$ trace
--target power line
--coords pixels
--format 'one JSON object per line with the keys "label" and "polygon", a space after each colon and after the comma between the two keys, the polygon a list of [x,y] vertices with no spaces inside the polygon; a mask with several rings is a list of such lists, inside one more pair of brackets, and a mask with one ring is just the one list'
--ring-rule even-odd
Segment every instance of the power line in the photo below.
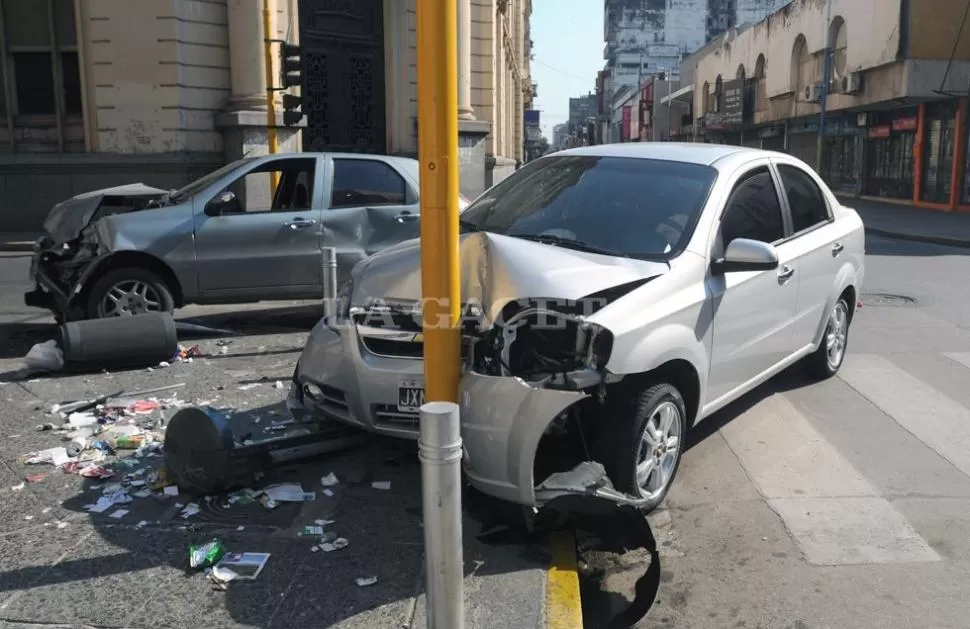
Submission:
{"label": "power line", "polygon": [[547,68],[556,72],[560,74],[577,80],[581,80],[585,82],[592,82],[589,77],[580,77],[576,75],[566,72],[555,67],[544,63],[535,59],[532,59],[531,62]]}

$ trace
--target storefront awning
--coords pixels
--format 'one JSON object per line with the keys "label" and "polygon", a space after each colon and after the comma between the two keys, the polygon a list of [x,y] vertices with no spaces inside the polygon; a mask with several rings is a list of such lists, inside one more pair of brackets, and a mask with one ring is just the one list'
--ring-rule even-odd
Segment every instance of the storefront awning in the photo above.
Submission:
{"label": "storefront awning", "polygon": [[672,102],[676,104],[686,105],[690,105],[693,99],[693,93],[694,89],[693,85],[689,85],[681,88],[667,96],[663,96],[660,102],[664,105],[668,105]]}

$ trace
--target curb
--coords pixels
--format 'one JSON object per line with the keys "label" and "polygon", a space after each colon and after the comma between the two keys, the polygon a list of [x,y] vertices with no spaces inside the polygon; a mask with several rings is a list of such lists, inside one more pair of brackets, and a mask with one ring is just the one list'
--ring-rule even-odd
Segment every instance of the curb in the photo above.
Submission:
{"label": "curb", "polygon": [[866,234],[868,234],[901,240],[961,248],[970,249],[970,241],[962,239],[945,237],[903,233],[875,228],[865,227]]}
{"label": "curb", "polygon": [[578,570],[575,538],[571,532],[560,531],[549,534],[548,543],[552,560],[547,572],[546,604],[545,609],[546,629],[583,629],[583,619]]}
{"label": "curb", "polygon": [[33,252],[34,245],[34,241],[16,241],[12,242],[0,242],[0,252]]}

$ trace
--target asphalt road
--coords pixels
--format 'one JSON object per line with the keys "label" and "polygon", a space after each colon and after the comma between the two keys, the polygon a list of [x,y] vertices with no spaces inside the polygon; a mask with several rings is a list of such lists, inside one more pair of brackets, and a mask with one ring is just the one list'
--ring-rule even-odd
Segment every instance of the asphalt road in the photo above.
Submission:
{"label": "asphalt road", "polygon": [[[661,586],[656,605],[636,627],[803,629],[964,628],[970,612],[970,488],[970,289],[970,251],[873,237],[869,239],[864,304],[852,324],[846,363],[837,378],[810,385],[796,372],[787,373],[699,425],[664,508],[650,518],[660,546]],[[603,611],[634,598],[634,582],[645,572],[643,551],[622,554],[596,552],[597,539],[585,541],[584,603],[588,628],[600,627]]]}
{"label": "asphalt road", "polygon": [[[665,507],[649,518],[661,550],[661,587],[657,603],[636,627],[779,629],[965,627],[970,612],[970,474],[970,296],[964,278],[970,276],[970,251],[871,237],[863,307],[852,324],[847,360],[838,378],[810,385],[792,370],[698,426]],[[50,403],[100,391],[188,382],[180,396],[191,401],[212,400],[271,420],[283,395],[272,384],[289,376],[314,310],[286,305],[188,310],[179,315],[239,327],[246,335],[234,339],[224,356],[211,340],[198,341],[209,358],[152,371],[49,379],[0,387],[0,617],[9,623],[83,623],[102,626],[173,627],[399,626],[419,614],[415,597],[421,581],[419,472],[411,448],[383,440],[312,466],[295,466],[279,474],[317,488],[319,476],[333,470],[342,479],[336,498],[267,514],[262,508],[205,505],[197,520],[136,528],[137,521],[163,519],[168,503],[135,508],[119,522],[88,514],[80,507],[99,493],[74,476],[52,476],[14,492],[21,453],[51,445],[48,435],[32,432]],[[474,595],[491,605],[473,606],[466,627],[536,626],[522,615],[542,576],[543,548],[516,539],[483,544],[465,533]],[[644,551],[616,552],[591,533],[580,537],[586,628],[594,629],[636,597],[636,583],[647,567]],[[256,582],[221,594],[183,573],[188,544],[215,535],[239,550],[274,552],[269,570]],[[26,259],[0,257],[0,373],[17,368],[24,349],[52,331],[43,315],[20,305]],[[316,518],[332,519],[351,547],[334,554],[312,554],[295,532]],[[355,577],[378,575],[379,586],[357,588]],[[392,480],[390,493],[371,489],[370,480]],[[485,526],[472,518],[466,524],[472,532]],[[260,386],[241,392],[238,387],[253,380]]]}
{"label": "asphalt road", "polygon": [[[14,380],[30,344],[51,338],[55,328],[49,316],[22,305],[28,258],[7,254],[0,259],[0,411],[0,629],[61,626],[212,629],[328,627],[394,629],[424,626],[423,553],[419,467],[415,443],[377,438],[353,450],[271,470],[260,483],[297,482],[317,496],[311,503],[286,503],[270,511],[258,504],[199,501],[200,513],[184,520],[172,509],[186,497],[138,499],[118,507],[129,511],[118,519],[84,510],[101,496],[106,484],[22,462],[23,454],[64,444],[53,432],[36,432],[35,427],[54,418],[46,414],[52,404],[103,394],[184,383],[177,396],[188,403],[228,408],[238,429],[258,436],[287,415],[283,403],[288,383],[310,327],[319,319],[320,303],[270,303],[225,307],[191,307],[178,311],[177,318],[236,331],[237,337],[180,339],[183,345],[199,344],[204,356],[170,367]],[[541,627],[547,553],[541,541],[497,536],[478,538],[494,526],[492,505],[471,494],[464,501],[470,513],[465,522],[466,610],[469,626]],[[189,546],[218,538],[231,552],[269,552],[271,560],[255,582],[231,583],[227,591],[213,591],[203,576],[188,570]],[[319,520],[333,521],[325,528],[350,542],[346,548],[332,552],[312,552],[318,538],[300,536],[300,529]],[[326,496],[320,479],[333,471],[340,483]],[[46,472],[47,476],[16,490],[26,474]],[[357,578],[377,577],[377,584],[360,587]],[[161,461],[147,458],[138,469],[151,469]],[[373,481],[390,481],[390,489],[373,488]],[[169,420],[175,409],[162,412]]]}

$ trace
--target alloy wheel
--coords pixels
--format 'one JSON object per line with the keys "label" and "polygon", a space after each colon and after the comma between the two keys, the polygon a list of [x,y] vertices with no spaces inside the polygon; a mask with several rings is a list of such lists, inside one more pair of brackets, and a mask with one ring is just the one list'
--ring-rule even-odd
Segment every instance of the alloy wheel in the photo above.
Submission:
{"label": "alloy wheel", "polygon": [[98,307],[100,317],[105,318],[109,317],[135,315],[162,311],[162,300],[156,289],[148,283],[138,280],[125,280],[114,284],[105,294]]}
{"label": "alloy wheel", "polygon": [[654,498],[664,492],[671,480],[676,467],[681,443],[682,419],[678,408],[673,402],[667,401],[659,404],[645,424],[637,454],[636,481],[641,493],[645,497]]}

